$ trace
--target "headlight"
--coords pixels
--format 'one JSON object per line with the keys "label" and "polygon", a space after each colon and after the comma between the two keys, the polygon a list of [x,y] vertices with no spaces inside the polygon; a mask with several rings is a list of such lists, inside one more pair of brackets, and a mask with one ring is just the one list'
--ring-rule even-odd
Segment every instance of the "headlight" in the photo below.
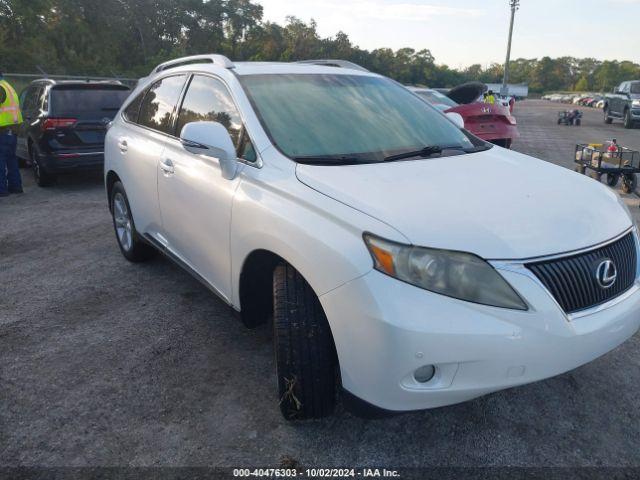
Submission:
{"label": "headlight", "polygon": [[633,100],[632,103],[632,107],[640,107],[640,99],[636,100]]}
{"label": "headlight", "polygon": [[497,271],[485,261],[472,254],[460,252],[419,247],[395,243],[366,233],[364,239],[373,259],[375,268],[380,271],[399,280],[436,293],[471,302],[492,306],[521,310],[528,310],[527,305]]}

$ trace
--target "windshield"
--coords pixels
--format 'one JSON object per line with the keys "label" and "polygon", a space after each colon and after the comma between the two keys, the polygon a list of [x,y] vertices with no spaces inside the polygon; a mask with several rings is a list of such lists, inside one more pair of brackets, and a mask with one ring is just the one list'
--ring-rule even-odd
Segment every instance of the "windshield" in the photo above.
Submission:
{"label": "windshield", "polygon": [[635,94],[639,94],[640,92],[640,82],[634,82],[636,83],[631,83],[630,92]]}
{"label": "windshield", "polygon": [[479,144],[430,105],[416,97],[404,87],[387,78],[357,75],[331,74],[267,74],[243,76],[241,81],[256,110],[265,129],[277,147],[286,155],[298,161],[305,161],[305,157],[345,163],[382,161],[391,155],[422,149],[426,146],[433,146],[472,149]]}
{"label": "windshield", "polygon": [[436,91],[422,90],[417,90],[413,92],[426,100],[430,103],[437,106],[442,104],[448,108],[446,109],[458,106],[458,103],[457,103],[441,93]]}

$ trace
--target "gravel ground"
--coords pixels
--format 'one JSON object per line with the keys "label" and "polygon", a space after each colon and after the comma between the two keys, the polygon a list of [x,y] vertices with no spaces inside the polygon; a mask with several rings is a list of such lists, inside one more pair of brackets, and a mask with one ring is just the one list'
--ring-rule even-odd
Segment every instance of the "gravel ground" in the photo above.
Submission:
{"label": "gravel ground", "polygon": [[[224,305],[187,274],[163,258],[141,265],[131,265],[120,256],[113,234],[100,176],[85,175],[63,178],[50,190],[35,187],[30,172],[24,172],[26,194],[0,200],[0,466],[276,466],[293,459],[303,466],[640,466],[640,368],[640,336],[636,336],[614,351],[575,371],[541,382],[492,394],[460,405],[373,421],[356,418],[341,409],[330,419],[293,424],[283,421],[276,405],[272,352],[268,329],[245,330]],[[516,107],[522,135],[513,148],[571,168],[574,143],[617,138],[622,143],[640,149],[640,130],[625,131],[620,124],[604,125],[598,111],[586,109],[583,127],[556,126],[556,112],[561,106],[539,101],[526,101]],[[637,197],[627,197],[634,214],[640,214]]]}

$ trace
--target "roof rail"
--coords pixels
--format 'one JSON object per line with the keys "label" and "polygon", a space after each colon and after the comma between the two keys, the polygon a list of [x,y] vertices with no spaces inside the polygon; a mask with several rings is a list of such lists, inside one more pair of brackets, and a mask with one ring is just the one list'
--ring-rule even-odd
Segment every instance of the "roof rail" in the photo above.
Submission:
{"label": "roof rail", "polygon": [[368,72],[369,70],[355,63],[348,61],[344,60],[330,59],[317,59],[313,60],[304,60],[295,62],[295,63],[317,65],[331,66],[335,67],[344,68]]}
{"label": "roof rail", "polygon": [[157,73],[166,70],[184,65],[195,63],[209,63],[229,69],[234,68],[234,64],[226,56],[217,54],[208,54],[204,55],[197,55],[180,58],[162,63],[155,68],[152,73]]}

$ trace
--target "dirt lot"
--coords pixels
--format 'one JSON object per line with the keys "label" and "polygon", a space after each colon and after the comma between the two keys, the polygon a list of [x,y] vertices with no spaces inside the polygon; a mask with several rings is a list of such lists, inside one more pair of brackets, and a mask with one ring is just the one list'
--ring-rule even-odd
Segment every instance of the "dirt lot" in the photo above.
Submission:
{"label": "dirt lot", "polygon": [[[638,335],[611,353],[572,372],[541,382],[493,394],[461,405],[373,421],[358,419],[341,410],[328,420],[291,424],[281,418],[276,405],[272,352],[267,328],[247,332],[218,299],[176,266],[161,258],[144,265],[131,265],[121,257],[115,242],[100,175],[63,178],[56,187],[44,190],[34,186],[30,172],[25,172],[26,194],[0,200],[0,465],[77,466],[176,466],[276,466],[287,456],[306,466],[446,466],[584,466],[640,466],[640,339]],[[586,109],[583,127],[556,126],[558,105],[530,100],[516,106],[522,137],[514,144],[516,149],[571,168],[573,143],[617,138],[621,143],[640,149],[640,130],[625,131],[620,124],[604,125],[598,111]],[[628,197],[629,205],[639,219],[638,198]]]}

